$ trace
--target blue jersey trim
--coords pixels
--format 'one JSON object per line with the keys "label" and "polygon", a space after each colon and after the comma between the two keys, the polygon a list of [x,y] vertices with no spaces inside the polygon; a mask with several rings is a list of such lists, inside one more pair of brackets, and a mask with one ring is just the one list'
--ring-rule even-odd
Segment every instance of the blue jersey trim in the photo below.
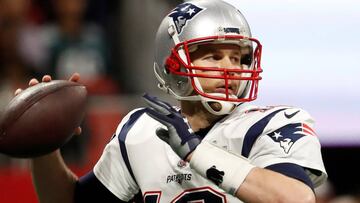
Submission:
{"label": "blue jersey trim", "polygon": [[314,186],[310,178],[306,173],[303,167],[299,165],[292,163],[278,163],[280,164],[276,164],[268,166],[265,168],[279,173],[298,180],[304,183],[309,186],[312,190],[314,190]]}
{"label": "blue jersey trim", "polygon": [[103,185],[96,177],[93,172],[93,170],[80,178],[76,183],[74,194],[74,202],[76,203],[91,202],[98,202],[117,203],[125,203],[118,198]]}
{"label": "blue jersey trim", "polygon": [[126,148],[125,141],[127,137],[128,133],[133,126],[140,117],[146,110],[144,109],[134,112],[130,117],[129,120],[125,123],[120,132],[118,137],[120,145],[121,154],[130,174],[136,183],[136,180],[134,175],[130,164],[129,159]]}
{"label": "blue jersey trim", "polygon": [[244,137],[244,139],[242,151],[242,156],[247,157],[248,157],[251,150],[256,140],[262,133],[264,129],[272,118],[279,112],[284,110],[288,108],[284,108],[273,112],[266,116],[249,128],[249,129]]}

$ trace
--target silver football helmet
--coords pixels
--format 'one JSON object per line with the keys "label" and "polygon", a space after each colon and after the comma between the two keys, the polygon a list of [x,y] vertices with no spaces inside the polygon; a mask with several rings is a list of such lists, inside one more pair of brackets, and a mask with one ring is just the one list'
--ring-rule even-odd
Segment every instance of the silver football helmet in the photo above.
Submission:
{"label": "silver football helmet", "polygon": [[[201,101],[207,110],[216,115],[221,115],[231,113],[235,106],[241,103],[255,100],[257,96],[258,84],[262,70],[260,65],[261,55],[261,43],[256,39],[251,37],[249,25],[240,11],[233,6],[221,0],[193,0],[180,4],[165,17],[160,25],[156,37],[156,43],[154,70],[159,83],[159,88],[174,96],[177,100],[196,100]],[[241,53],[241,68],[227,67],[198,67],[193,65],[190,56],[192,52],[196,51],[197,47],[208,43],[221,44],[237,44]],[[206,92],[201,85],[198,78],[202,77],[211,80],[223,80],[225,92],[221,93]],[[239,87],[234,90],[228,91],[231,81],[239,81]],[[210,104],[215,102],[221,104],[221,109],[214,109]],[[219,73],[214,76],[213,71]],[[213,73],[207,75],[207,71]]]}

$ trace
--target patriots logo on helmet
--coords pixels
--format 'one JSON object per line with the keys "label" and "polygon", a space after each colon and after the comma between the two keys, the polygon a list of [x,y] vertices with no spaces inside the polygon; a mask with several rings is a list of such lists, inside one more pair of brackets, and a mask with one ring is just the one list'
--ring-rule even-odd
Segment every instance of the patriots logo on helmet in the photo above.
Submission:
{"label": "patriots logo on helmet", "polygon": [[201,11],[204,9],[190,3],[183,3],[176,7],[169,15],[173,20],[174,23],[176,27],[177,33],[179,34],[181,33],[183,28],[186,24],[188,20],[190,20],[195,16]]}
{"label": "patriots logo on helmet", "polygon": [[289,153],[289,152],[291,148],[297,140],[306,135],[316,136],[315,132],[314,131],[311,127],[304,123],[296,123],[294,124],[290,124],[283,127],[267,135],[272,139],[272,140],[280,144],[280,147],[282,147],[285,153]]}

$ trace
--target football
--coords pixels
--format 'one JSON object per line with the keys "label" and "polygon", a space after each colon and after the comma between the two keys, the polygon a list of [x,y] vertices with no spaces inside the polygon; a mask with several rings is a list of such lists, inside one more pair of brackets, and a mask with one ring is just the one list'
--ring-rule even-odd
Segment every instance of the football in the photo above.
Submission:
{"label": "football", "polygon": [[40,83],[24,90],[12,99],[8,105],[0,115],[0,152],[15,158],[27,158],[40,156],[52,152],[65,144],[72,136],[75,130],[81,123],[84,117],[86,109],[86,104],[87,92],[86,87],[79,83],[62,80],[52,80],[54,81]]}

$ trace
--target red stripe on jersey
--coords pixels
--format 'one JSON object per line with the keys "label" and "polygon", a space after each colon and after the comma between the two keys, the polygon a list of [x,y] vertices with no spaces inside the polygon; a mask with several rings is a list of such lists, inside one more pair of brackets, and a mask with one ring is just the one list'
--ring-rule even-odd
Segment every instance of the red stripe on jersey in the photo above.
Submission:
{"label": "red stripe on jersey", "polygon": [[310,134],[314,136],[316,136],[316,133],[315,132],[311,127],[304,123],[302,123],[303,131],[304,132]]}

